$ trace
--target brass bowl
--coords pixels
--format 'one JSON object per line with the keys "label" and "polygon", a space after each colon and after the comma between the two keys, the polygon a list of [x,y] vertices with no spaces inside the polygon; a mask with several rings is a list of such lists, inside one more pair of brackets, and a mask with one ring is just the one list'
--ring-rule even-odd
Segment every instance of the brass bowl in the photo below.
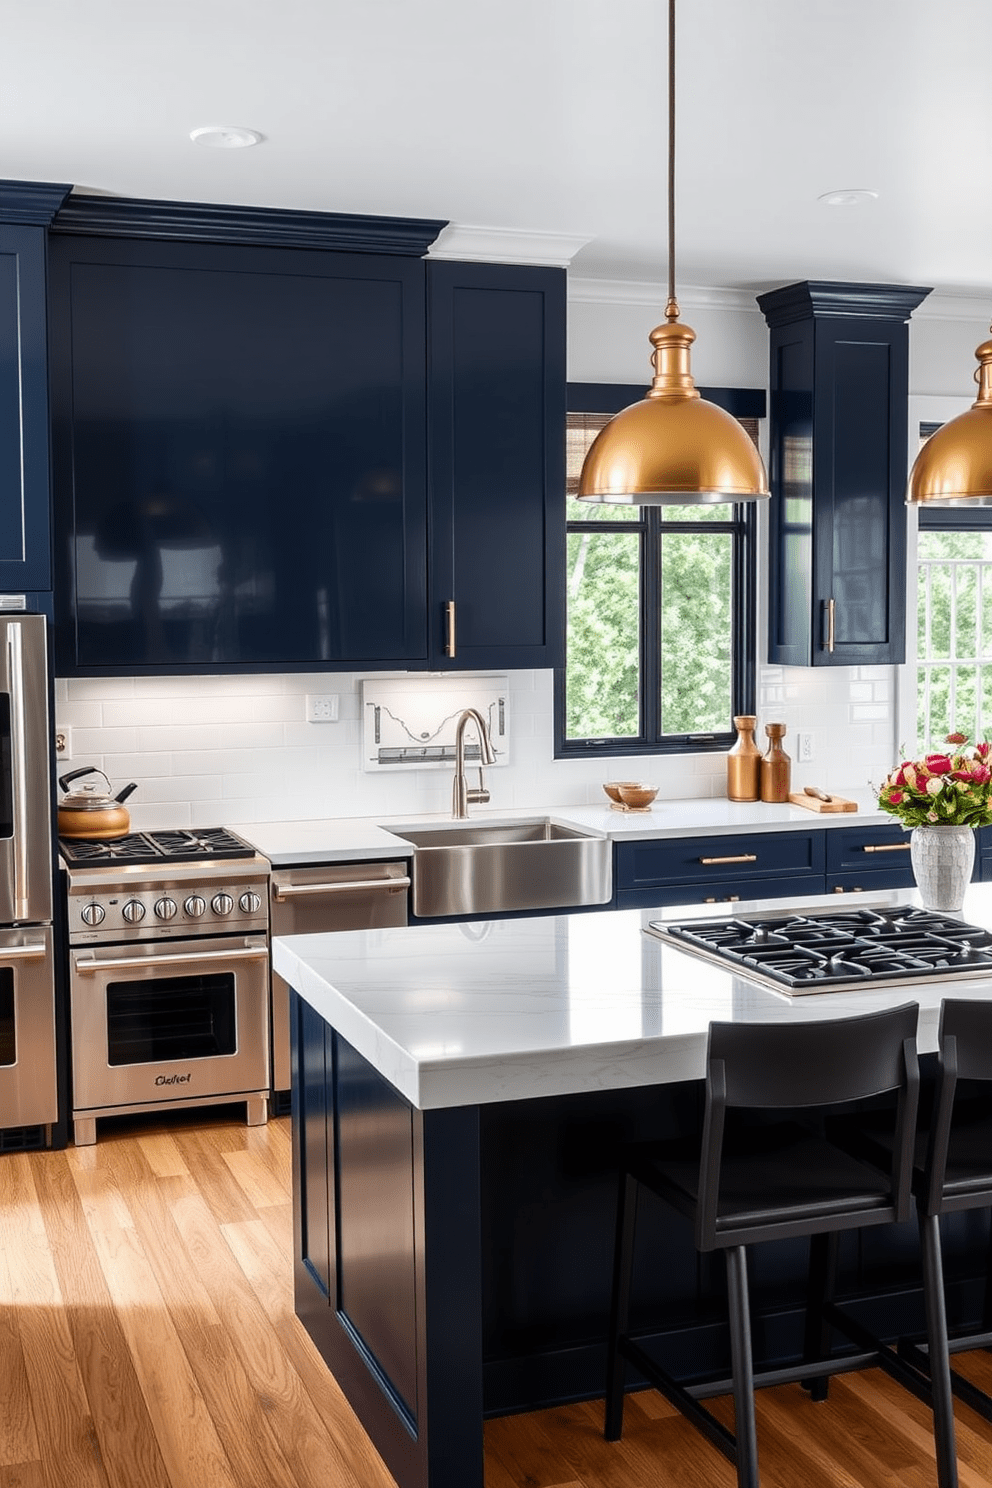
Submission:
{"label": "brass bowl", "polygon": [[622,804],[622,800],[620,792],[624,788],[635,788],[636,782],[611,782],[603,784],[603,790],[612,801],[618,804]]}
{"label": "brass bowl", "polygon": [[658,793],[659,788],[641,783],[622,782],[617,786],[621,801],[624,805],[634,808],[645,808],[651,805]]}

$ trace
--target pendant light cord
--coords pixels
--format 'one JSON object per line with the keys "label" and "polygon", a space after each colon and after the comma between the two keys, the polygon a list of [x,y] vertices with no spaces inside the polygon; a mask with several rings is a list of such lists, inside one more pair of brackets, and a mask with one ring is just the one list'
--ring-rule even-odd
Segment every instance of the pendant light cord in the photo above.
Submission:
{"label": "pendant light cord", "polygon": [[668,303],[666,307],[666,319],[678,320],[679,310],[675,294],[675,0],[669,0],[668,73],[668,289]]}

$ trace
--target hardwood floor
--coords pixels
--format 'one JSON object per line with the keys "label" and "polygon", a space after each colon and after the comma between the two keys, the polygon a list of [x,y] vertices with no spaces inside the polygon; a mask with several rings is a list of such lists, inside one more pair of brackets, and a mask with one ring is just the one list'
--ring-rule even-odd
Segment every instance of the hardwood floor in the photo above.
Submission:
{"label": "hardwood floor", "polygon": [[[96,1147],[0,1156],[0,1488],[393,1488],[391,1480],[293,1314],[289,1123],[285,1118],[251,1129],[225,1114],[198,1115],[163,1126],[104,1124]],[[734,1488],[734,1471],[658,1395],[648,1392],[630,1397],[623,1442],[605,1443],[597,1401],[493,1421],[486,1426],[486,1488]],[[828,1402],[813,1405],[797,1387],[763,1391],[759,1397],[759,1451],[765,1488],[934,1488],[935,1470],[928,1412],[877,1371],[835,1379]],[[961,1488],[992,1488],[992,1427],[959,1405],[957,1414]],[[975,1380],[992,1389],[992,1357],[981,1354],[962,1363]],[[732,1423],[730,1402],[716,1405]]]}

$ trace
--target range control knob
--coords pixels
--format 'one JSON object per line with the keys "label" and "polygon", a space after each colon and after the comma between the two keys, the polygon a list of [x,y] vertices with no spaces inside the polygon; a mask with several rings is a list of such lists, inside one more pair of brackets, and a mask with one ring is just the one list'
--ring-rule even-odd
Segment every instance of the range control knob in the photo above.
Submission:
{"label": "range control knob", "polygon": [[83,922],[88,926],[93,927],[99,925],[105,918],[105,910],[98,902],[92,902],[83,906],[80,912]]}
{"label": "range control knob", "polygon": [[193,894],[187,897],[184,902],[184,910],[187,916],[194,918],[200,917],[206,911],[206,902],[202,896]]}
{"label": "range control knob", "polygon": [[231,913],[234,906],[234,902],[231,896],[226,893],[217,893],[211,901],[211,908],[214,913],[219,916],[225,916]]}
{"label": "range control knob", "polygon": [[154,905],[154,913],[160,920],[168,921],[175,917],[178,911],[178,907],[175,901],[171,897],[165,896],[156,901]]}
{"label": "range control knob", "polygon": [[259,911],[261,904],[260,896],[255,891],[245,891],[240,896],[239,901],[239,907],[242,912],[246,914],[253,914]]}
{"label": "range control knob", "polygon": [[125,922],[129,924],[135,924],[140,922],[145,916],[145,907],[140,901],[132,899],[126,902],[122,909],[122,916]]}

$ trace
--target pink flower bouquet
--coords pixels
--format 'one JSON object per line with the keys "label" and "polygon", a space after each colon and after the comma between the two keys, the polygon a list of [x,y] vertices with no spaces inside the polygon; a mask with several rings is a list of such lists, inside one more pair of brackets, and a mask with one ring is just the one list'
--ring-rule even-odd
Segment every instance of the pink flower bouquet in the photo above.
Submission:
{"label": "pink flower bouquet", "polygon": [[948,752],[930,754],[916,761],[904,761],[889,774],[878,793],[880,809],[897,817],[908,828],[929,825],[949,825],[979,827],[992,823],[992,743],[985,741],[965,750],[968,736],[954,732],[946,737]]}

